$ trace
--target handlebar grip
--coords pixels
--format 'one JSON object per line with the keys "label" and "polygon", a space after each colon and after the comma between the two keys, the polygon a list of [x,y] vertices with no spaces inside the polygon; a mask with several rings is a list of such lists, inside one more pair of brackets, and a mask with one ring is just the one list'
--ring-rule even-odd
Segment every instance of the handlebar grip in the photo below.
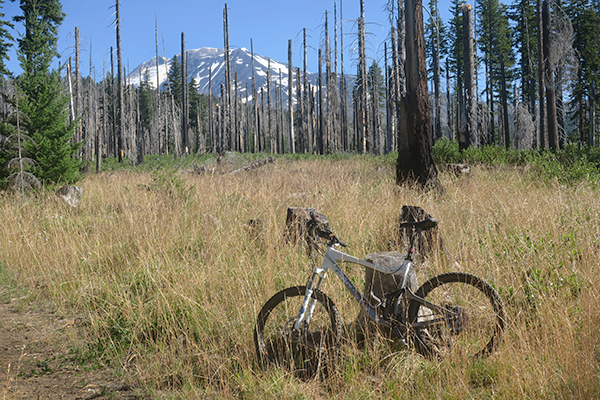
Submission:
{"label": "handlebar grip", "polygon": [[334,242],[342,246],[343,247],[348,247],[348,245],[344,242],[340,240],[335,236],[332,237],[332,238]]}

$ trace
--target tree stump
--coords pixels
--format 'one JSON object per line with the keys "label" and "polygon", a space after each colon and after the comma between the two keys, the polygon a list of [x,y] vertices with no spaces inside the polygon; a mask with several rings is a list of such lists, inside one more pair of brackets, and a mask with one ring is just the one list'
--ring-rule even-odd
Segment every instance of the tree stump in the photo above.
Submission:
{"label": "tree stump", "polygon": [[470,174],[471,170],[470,166],[467,164],[446,164],[446,170],[451,173],[455,176],[458,177],[468,175]]}
{"label": "tree stump", "polygon": [[329,229],[328,220],[326,216],[316,211],[316,208],[289,207],[287,211],[286,225],[286,229],[284,233],[284,239],[289,243],[296,245],[315,238],[310,237],[310,233],[307,228],[307,223],[313,219],[317,222],[319,229],[324,231]]}
{"label": "tree stump", "polygon": [[[398,288],[403,271],[399,271],[398,275],[388,275],[366,268],[364,294],[373,307],[379,303],[378,315],[383,315],[383,308],[385,304],[385,296]],[[413,233],[416,235],[414,242],[415,254],[413,261],[414,267],[407,277],[406,287],[415,292],[418,288],[417,269],[429,255],[440,249],[442,243],[438,227],[426,231]],[[366,256],[367,261],[386,268],[396,268],[404,262],[410,241],[410,232],[398,227],[397,238],[395,245],[401,252],[393,252],[373,253]],[[420,221],[432,217],[420,207],[412,206],[403,206],[399,223]],[[378,329],[362,309],[357,318],[358,329],[357,331],[359,343],[373,330]],[[381,332],[388,336],[392,334],[389,329],[380,329]],[[407,304],[401,304],[400,312],[405,312]]]}
{"label": "tree stump", "polygon": [[[364,294],[368,302],[376,309],[379,316],[383,316],[386,295],[399,287],[405,269],[401,269],[397,274],[391,275],[384,274],[366,267]],[[406,253],[394,252],[369,253],[364,260],[388,269],[397,268],[405,261]],[[379,329],[386,336],[390,336],[392,331],[388,328],[378,327],[371,320],[365,311],[361,310],[357,318],[357,327],[358,341],[362,342],[366,336],[375,329]],[[406,287],[412,291],[416,291],[418,287],[418,283],[416,271],[413,267],[407,276]],[[400,305],[400,312],[405,314],[407,303],[403,301]]]}
{"label": "tree stump", "polygon": [[[439,226],[429,230],[413,233],[416,235],[414,243],[415,255],[415,264],[422,264],[427,258],[430,255],[442,248],[442,239],[439,233]],[[423,220],[427,218],[432,218],[432,216],[426,212],[421,207],[415,206],[408,206],[404,205],[402,209],[398,224],[398,240],[395,244],[397,249],[401,251],[406,251],[410,243],[410,233],[407,229],[403,229],[399,227],[402,222],[414,222]]]}
{"label": "tree stump", "polygon": [[73,207],[78,207],[82,200],[82,189],[79,187],[71,185],[65,185],[56,191],[56,195],[64,200],[68,204]]}

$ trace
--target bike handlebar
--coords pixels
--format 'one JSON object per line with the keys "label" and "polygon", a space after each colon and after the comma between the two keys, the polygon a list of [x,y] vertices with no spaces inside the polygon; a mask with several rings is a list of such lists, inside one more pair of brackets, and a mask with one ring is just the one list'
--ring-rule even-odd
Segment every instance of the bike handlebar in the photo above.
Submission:
{"label": "bike handlebar", "polygon": [[331,240],[332,243],[341,245],[343,247],[348,247],[348,245],[344,242],[338,239],[336,236],[332,235]]}

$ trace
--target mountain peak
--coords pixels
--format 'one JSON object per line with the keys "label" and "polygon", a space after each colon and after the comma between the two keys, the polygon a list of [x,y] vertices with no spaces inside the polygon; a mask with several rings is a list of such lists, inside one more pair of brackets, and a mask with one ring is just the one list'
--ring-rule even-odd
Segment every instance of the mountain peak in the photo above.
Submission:
{"label": "mountain peak", "polygon": [[[187,74],[188,80],[194,79],[198,84],[200,93],[209,94],[209,88],[213,95],[220,95],[220,85],[225,83],[225,77],[224,48],[219,48],[204,47],[196,49],[190,49],[186,51],[188,60]],[[255,83],[258,93],[262,87],[266,90],[267,84],[267,76],[270,68],[270,79],[274,87],[278,87],[281,78],[282,89],[287,97],[288,81],[288,68],[287,64],[254,53],[254,71]],[[252,54],[247,48],[230,49],[231,71],[232,82],[237,78],[238,95],[250,100],[252,96]],[[128,75],[129,83],[138,87],[147,72],[150,84],[155,88],[158,82],[161,87],[167,83],[167,74],[174,60],[159,56],[158,79],[157,78],[156,57],[141,64]],[[307,73],[308,79],[312,86],[316,86],[317,80],[317,74]],[[347,76],[350,89],[354,80],[353,76]],[[293,77],[294,90],[296,87],[296,75],[294,72]],[[180,59],[181,53],[175,56]],[[250,93],[245,93],[247,88]]]}

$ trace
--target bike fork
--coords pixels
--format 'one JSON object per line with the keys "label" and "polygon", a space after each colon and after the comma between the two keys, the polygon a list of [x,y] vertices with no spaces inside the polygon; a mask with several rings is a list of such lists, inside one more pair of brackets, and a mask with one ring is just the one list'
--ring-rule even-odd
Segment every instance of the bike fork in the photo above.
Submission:
{"label": "bike fork", "polygon": [[309,324],[317,302],[316,298],[312,297],[314,291],[319,289],[327,271],[316,269],[306,286],[306,293],[297,319],[294,324],[294,330],[300,330],[304,326]]}

